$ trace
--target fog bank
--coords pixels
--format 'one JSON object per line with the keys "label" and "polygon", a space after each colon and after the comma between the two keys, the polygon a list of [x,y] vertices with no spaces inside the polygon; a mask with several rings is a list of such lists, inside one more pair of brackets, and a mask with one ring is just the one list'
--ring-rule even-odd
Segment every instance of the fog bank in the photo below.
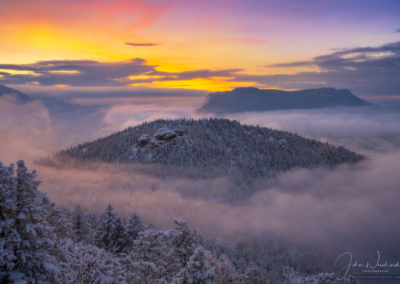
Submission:
{"label": "fog bank", "polygon": [[360,107],[351,111],[347,109],[325,109],[306,111],[278,111],[259,113],[245,113],[227,116],[246,124],[254,124],[289,131],[347,147],[366,155],[368,159],[356,165],[342,165],[333,170],[319,169],[294,169],[271,180],[262,179],[255,182],[258,191],[249,198],[234,204],[222,201],[232,188],[232,181],[229,176],[210,179],[158,178],[145,174],[133,166],[99,164],[95,169],[83,168],[51,168],[33,164],[35,159],[49,155],[55,151],[157,118],[198,118],[192,101],[144,100],[104,105],[81,116],[82,108],[76,107],[55,115],[55,111],[39,101],[21,104],[1,98],[0,105],[0,136],[0,160],[6,163],[25,158],[30,169],[36,168],[42,181],[41,190],[46,191],[51,199],[58,204],[68,208],[78,203],[90,212],[97,213],[110,203],[122,214],[129,214],[136,209],[146,221],[161,227],[171,227],[173,218],[180,216],[187,219],[191,225],[207,238],[240,242],[266,241],[272,239],[282,239],[299,246],[308,246],[336,253],[350,250],[374,254],[378,250],[388,254],[398,251],[400,234],[400,211],[398,194],[400,179],[398,172],[400,157],[400,113]]}

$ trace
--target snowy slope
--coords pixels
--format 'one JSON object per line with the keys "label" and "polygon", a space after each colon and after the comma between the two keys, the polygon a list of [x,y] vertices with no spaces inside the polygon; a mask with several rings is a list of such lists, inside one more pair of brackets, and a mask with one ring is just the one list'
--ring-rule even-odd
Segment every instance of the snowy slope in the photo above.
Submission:
{"label": "snowy slope", "polygon": [[223,173],[236,171],[252,177],[264,176],[274,172],[287,170],[296,167],[310,168],[319,166],[330,167],[346,162],[356,162],[362,159],[362,156],[347,150],[342,147],[336,147],[286,132],[253,126],[242,125],[238,122],[225,119],[212,119],[190,120],[178,119],[180,120],[159,120],[129,128],[93,142],[83,144],[60,153],[58,157],[72,157],[81,160],[127,163],[143,163],[180,166],[187,168],[193,167],[206,173],[214,173],[216,168]]}

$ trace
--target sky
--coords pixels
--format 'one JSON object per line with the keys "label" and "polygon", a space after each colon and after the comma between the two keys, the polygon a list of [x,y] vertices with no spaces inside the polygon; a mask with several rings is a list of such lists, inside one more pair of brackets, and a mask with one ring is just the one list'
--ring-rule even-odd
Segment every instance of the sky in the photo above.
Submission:
{"label": "sky", "polygon": [[235,0],[202,1],[122,0],[1,0],[0,5],[0,84],[25,87],[72,88],[124,87],[128,89],[143,88],[220,91],[242,86],[254,86],[262,88],[294,89],[324,87],[348,88],[361,97],[400,98],[400,2],[396,0],[356,0],[352,1],[336,0],[327,1],[317,0],[298,1],[292,0],[277,1]]}

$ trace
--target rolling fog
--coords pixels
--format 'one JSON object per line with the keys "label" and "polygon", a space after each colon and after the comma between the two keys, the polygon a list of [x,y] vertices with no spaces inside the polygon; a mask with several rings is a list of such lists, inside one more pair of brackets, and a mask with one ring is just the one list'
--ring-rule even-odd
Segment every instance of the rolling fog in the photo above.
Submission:
{"label": "rolling fog", "polygon": [[398,170],[400,163],[400,113],[371,108],[345,109],[328,109],[305,111],[277,111],[261,113],[247,113],[227,116],[246,124],[254,124],[293,132],[343,146],[366,155],[367,159],[356,165],[342,165],[333,170],[319,169],[295,169],[282,174],[272,180],[259,180],[252,185],[258,190],[246,200],[233,204],[223,200],[233,186],[230,177],[191,180],[173,177],[162,179],[143,173],[137,166],[97,164],[89,168],[51,168],[34,164],[34,160],[51,154],[63,148],[106,135],[120,129],[158,118],[198,118],[195,109],[199,103],[198,99],[188,99],[178,104],[176,100],[158,102],[154,100],[135,102],[123,105],[116,103],[101,106],[80,118],[73,110],[56,115],[39,101],[19,105],[4,97],[0,102],[0,159],[5,165],[22,158],[26,161],[30,170],[36,169],[42,183],[39,189],[46,191],[51,200],[64,207],[70,207],[78,203],[90,212],[97,213],[110,203],[122,214],[129,214],[136,209],[144,220],[161,227],[171,227],[174,217],[183,217],[206,238],[224,241],[240,242],[267,241],[277,239],[286,241],[300,247],[312,247],[321,253],[338,254],[346,251],[373,256],[379,249],[384,256],[393,256],[400,250],[400,220],[399,191],[400,177]]}

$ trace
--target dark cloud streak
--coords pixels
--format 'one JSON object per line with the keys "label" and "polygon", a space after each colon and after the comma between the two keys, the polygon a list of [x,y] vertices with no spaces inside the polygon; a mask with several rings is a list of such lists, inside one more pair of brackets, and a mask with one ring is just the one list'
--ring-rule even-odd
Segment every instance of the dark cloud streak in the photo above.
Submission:
{"label": "dark cloud streak", "polygon": [[33,72],[33,74],[15,74],[4,72],[0,74],[0,83],[9,84],[30,84],[35,83],[43,86],[64,85],[79,87],[98,86],[107,86],[112,87],[125,86],[129,84],[140,83],[150,83],[158,81],[167,81],[188,80],[200,78],[233,78],[241,69],[233,69],[211,70],[206,69],[180,72],[166,72],[158,71],[155,66],[147,64],[146,60],[140,58],[136,58],[128,61],[112,62],[101,62],[89,60],[71,60],[41,61],[31,64],[0,64],[0,69],[14,71],[24,71]]}
{"label": "dark cloud streak", "polygon": [[142,47],[157,46],[161,44],[157,43],[142,43],[128,42],[123,43],[126,45],[138,47]]}
{"label": "dark cloud streak", "polygon": [[26,64],[16,65],[8,64],[0,65],[0,69],[23,71],[31,71],[36,73],[32,75],[7,75],[0,79],[0,82],[11,84],[20,84],[37,82],[41,85],[47,86],[61,84],[76,86],[117,86],[122,84],[117,79],[131,75],[138,75],[155,70],[153,65],[147,65],[144,59],[136,58],[129,61],[119,62],[101,62],[86,60],[70,60],[48,61],[42,61],[32,64]]}
{"label": "dark cloud streak", "polygon": [[400,95],[400,41],[376,47],[363,47],[340,50],[329,54],[316,57],[309,61],[303,61],[273,64],[265,67],[290,67],[313,66],[320,68],[314,72],[302,72],[294,74],[253,75],[243,74],[236,76],[232,81],[253,82],[281,88],[296,89],[325,87],[346,88],[350,89],[358,95],[372,95],[376,96],[383,95]]}
{"label": "dark cloud streak", "polygon": [[268,65],[264,65],[264,67],[303,67],[314,66],[314,63],[310,61],[297,61],[295,62],[281,63]]}

